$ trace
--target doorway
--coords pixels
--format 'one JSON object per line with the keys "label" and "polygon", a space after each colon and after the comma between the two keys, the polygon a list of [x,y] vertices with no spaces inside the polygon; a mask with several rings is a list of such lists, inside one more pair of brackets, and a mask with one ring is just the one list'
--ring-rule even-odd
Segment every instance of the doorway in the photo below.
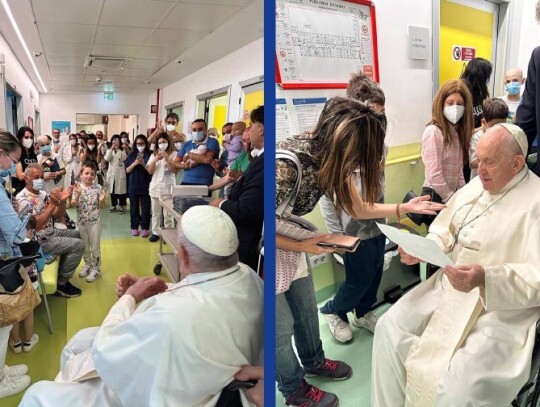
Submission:
{"label": "doorway", "polygon": [[7,130],[13,134],[16,134],[18,130],[23,124],[22,120],[24,117],[22,109],[22,98],[20,94],[12,87],[8,84],[6,84],[6,124]]}
{"label": "doorway", "polygon": [[94,133],[99,130],[103,132],[107,136],[108,140],[114,135],[124,131],[128,133],[130,141],[133,141],[139,133],[139,116],[127,114],[123,115],[113,114],[77,113],[76,118],[76,133],[84,130],[88,133]]}
{"label": "doorway", "polygon": [[225,123],[227,123],[228,111],[229,86],[212,91],[202,95],[197,96],[198,103],[197,106],[197,118],[201,118],[205,120],[208,128],[217,128],[219,132]]}
{"label": "doorway", "polygon": [[493,79],[499,75],[497,60],[498,53],[497,46],[500,42],[498,36],[500,6],[486,0],[435,0],[434,5],[434,27],[438,27],[438,32],[434,32],[434,86],[433,93],[435,94],[441,85],[448,80],[459,78],[467,63],[473,58],[482,57],[492,62],[493,67],[492,78],[488,86],[491,94],[494,94],[495,84]]}

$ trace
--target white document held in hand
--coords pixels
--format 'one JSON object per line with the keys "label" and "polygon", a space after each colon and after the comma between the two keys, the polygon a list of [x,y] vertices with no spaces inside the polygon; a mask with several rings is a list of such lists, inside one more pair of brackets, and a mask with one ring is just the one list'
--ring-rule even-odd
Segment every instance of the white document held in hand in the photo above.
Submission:
{"label": "white document held in hand", "polygon": [[435,241],[426,238],[412,233],[405,233],[397,228],[383,224],[377,223],[378,226],[382,232],[390,240],[401,247],[405,252],[421,260],[435,265],[439,267],[444,267],[449,265],[453,266],[454,264],[450,259],[436,243]]}

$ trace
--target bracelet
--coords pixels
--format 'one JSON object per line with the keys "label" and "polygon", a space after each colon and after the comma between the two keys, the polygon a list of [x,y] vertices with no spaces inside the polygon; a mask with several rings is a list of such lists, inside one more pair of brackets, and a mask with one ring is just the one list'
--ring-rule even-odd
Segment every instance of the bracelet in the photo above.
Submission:
{"label": "bracelet", "polygon": [[396,206],[396,211],[397,221],[399,225],[400,223],[401,214],[400,209],[400,205],[399,202]]}

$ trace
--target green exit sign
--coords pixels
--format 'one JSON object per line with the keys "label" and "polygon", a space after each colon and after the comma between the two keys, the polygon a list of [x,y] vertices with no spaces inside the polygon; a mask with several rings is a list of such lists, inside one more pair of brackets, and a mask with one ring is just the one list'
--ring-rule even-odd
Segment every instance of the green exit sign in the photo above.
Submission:
{"label": "green exit sign", "polygon": [[107,100],[113,100],[113,93],[111,92],[107,92],[105,93],[104,94],[104,99]]}

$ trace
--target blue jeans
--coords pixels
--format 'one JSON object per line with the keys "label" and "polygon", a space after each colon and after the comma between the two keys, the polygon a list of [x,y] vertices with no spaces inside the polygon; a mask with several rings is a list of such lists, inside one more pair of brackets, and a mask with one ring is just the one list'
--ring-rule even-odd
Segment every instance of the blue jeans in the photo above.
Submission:
{"label": "blue jeans", "polygon": [[320,310],[322,314],[336,314],[343,320],[348,322],[347,313],[354,309],[357,317],[359,317],[370,311],[372,306],[376,301],[378,289],[381,281],[383,271],[385,244],[385,236],[381,235],[370,239],[363,240],[355,252],[350,253],[348,252],[343,255],[345,270],[345,280],[340,286],[333,300],[329,300]]}
{"label": "blue jeans", "polygon": [[325,357],[320,336],[314,286],[312,276],[310,276],[294,280],[288,291],[276,295],[276,379],[278,383],[278,388],[285,398],[289,398],[300,386],[304,379],[304,372],[294,352],[291,338],[294,334],[296,348],[303,366],[309,368],[319,367],[325,362]]}

